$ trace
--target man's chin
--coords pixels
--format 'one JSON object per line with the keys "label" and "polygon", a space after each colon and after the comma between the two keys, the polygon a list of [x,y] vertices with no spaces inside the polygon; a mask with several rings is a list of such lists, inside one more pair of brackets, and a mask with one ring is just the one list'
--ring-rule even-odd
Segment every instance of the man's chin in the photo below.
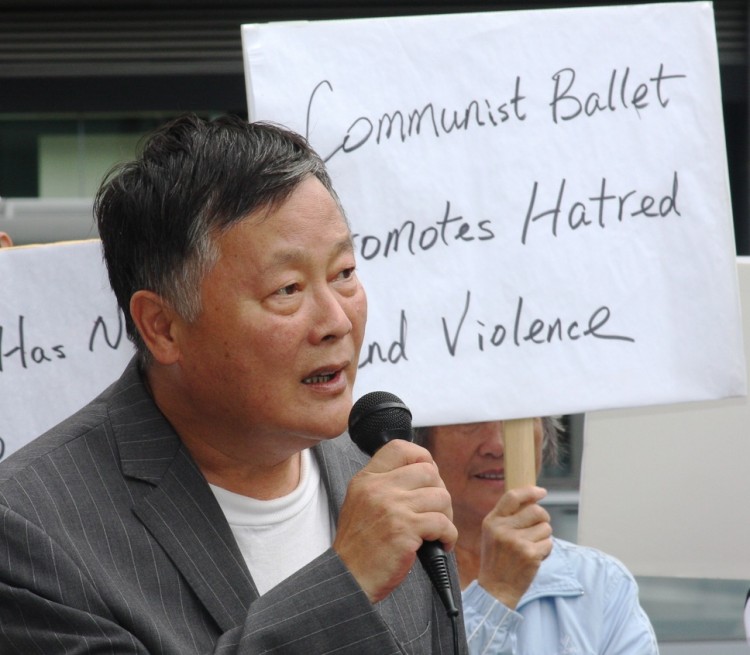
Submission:
{"label": "man's chin", "polygon": [[347,431],[348,425],[348,414],[344,418],[338,417],[335,419],[331,419],[319,421],[318,424],[311,434],[312,438],[323,441],[332,439],[342,435]]}

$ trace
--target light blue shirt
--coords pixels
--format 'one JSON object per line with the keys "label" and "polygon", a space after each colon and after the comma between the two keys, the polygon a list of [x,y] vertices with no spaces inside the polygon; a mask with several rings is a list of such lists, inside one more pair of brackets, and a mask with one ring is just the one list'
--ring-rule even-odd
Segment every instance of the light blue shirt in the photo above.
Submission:
{"label": "light blue shirt", "polygon": [[637,585],[632,575],[618,560],[597,550],[554,539],[553,550],[543,562],[530,587],[522,597],[514,612],[489,594],[474,580],[462,594],[467,638],[471,655],[658,655],[658,648],[652,625],[639,603]]}

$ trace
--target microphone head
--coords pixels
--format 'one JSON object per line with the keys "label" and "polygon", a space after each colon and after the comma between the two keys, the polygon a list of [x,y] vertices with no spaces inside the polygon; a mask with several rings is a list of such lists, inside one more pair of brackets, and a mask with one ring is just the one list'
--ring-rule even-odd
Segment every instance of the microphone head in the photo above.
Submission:
{"label": "microphone head", "polygon": [[364,395],[353,406],[349,416],[348,429],[351,438],[360,449],[371,456],[386,443],[395,438],[411,441],[413,437],[411,422],[412,416],[410,411],[400,398],[390,392],[376,391]]}

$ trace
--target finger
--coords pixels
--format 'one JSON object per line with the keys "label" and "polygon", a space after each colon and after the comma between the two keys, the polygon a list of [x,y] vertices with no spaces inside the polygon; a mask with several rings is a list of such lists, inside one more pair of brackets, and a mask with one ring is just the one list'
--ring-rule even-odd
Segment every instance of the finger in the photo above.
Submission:
{"label": "finger", "polygon": [[537,504],[531,504],[523,507],[515,515],[508,517],[512,526],[518,528],[523,528],[533,526],[539,524],[548,524],[552,521],[550,515],[545,508]]}
{"label": "finger", "polygon": [[451,521],[453,516],[451,496],[441,480],[428,464],[414,464],[388,472],[376,474],[360,474],[355,480],[355,488],[361,488],[364,494],[364,503],[372,507],[379,507],[391,513],[402,512],[405,516],[434,513],[439,513],[445,516]]}
{"label": "finger", "polygon": [[520,536],[525,540],[529,542],[539,544],[547,542],[551,545],[552,526],[548,523],[540,523],[533,526],[526,528],[520,532]]}
{"label": "finger", "polygon": [[451,497],[435,468],[430,463],[418,462],[382,472],[374,472],[365,467],[351,481],[348,496],[350,505],[356,503],[363,513],[375,515],[401,514],[408,523],[408,516],[429,513],[440,513],[452,521],[452,504]]}
{"label": "finger", "polygon": [[444,487],[430,486],[423,486],[408,490],[403,490],[394,498],[394,502],[402,502],[409,511],[415,514],[439,513],[444,515],[450,520],[452,520],[452,502],[450,494]]}
{"label": "finger", "polygon": [[393,439],[380,448],[372,457],[370,461],[365,468],[374,472],[383,472],[416,463],[428,463],[435,466],[434,461],[428,450],[418,445],[403,439]]}
{"label": "finger", "polygon": [[536,486],[526,486],[506,491],[498,501],[492,512],[500,516],[510,516],[518,513],[521,509],[527,505],[541,501],[547,494],[546,489]]}
{"label": "finger", "polygon": [[539,505],[531,505],[526,507],[517,514],[509,517],[489,513],[483,520],[482,525],[483,531],[493,535],[493,540],[498,543],[502,543],[524,535],[526,530],[538,527],[540,533],[545,537],[552,533],[551,519],[547,511]]}
{"label": "finger", "polygon": [[420,515],[422,520],[419,529],[419,533],[423,541],[436,541],[441,543],[446,552],[452,551],[458,539],[458,530],[449,517],[442,513],[430,513]]}
{"label": "finger", "polygon": [[524,542],[525,554],[527,561],[531,561],[540,562],[548,557],[553,547],[553,543],[552,538],[548,537],[539,540],[531,539]]}

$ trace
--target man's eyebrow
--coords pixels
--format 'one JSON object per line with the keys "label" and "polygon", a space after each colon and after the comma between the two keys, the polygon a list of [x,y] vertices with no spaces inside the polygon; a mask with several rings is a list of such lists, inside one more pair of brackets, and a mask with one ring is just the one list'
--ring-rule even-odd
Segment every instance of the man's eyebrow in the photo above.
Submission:
{"label": "man's eyebrow", "polygon": [[343,254],[347,254],[353,252],[354,250],[353,240],[351,234],[348,237],[337,242],[334,248],[334,254],[337,256]]}
{"label": "man's eyebrow", "polygon": [[[286,266],[290,264],[297,264],[302,262],[309,258],[308,250],[299,248],[298,249],[286,250],[275,253],[271,256],[270,261],[263,268],[263,272],[269,272]],[[354,250],[352,236],[351,235],[335,243],[331,250],[332,257],[337,257],[344,254],[352,253]]]}

